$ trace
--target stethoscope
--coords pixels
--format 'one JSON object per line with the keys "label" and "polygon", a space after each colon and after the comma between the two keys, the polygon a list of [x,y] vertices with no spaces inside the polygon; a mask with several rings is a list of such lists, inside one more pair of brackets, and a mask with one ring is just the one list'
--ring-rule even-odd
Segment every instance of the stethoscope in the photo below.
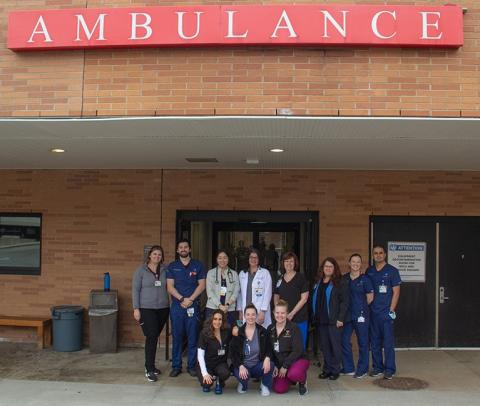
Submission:
{"label": "stethoscope", "polygon": [[[230,268],[228,268],[227,274],[230,285],[234,283],[233,276],[232,272]],[[216,275],[215,284],[217,284],[219,283],[218,272],[218,267],[216,267]]]}

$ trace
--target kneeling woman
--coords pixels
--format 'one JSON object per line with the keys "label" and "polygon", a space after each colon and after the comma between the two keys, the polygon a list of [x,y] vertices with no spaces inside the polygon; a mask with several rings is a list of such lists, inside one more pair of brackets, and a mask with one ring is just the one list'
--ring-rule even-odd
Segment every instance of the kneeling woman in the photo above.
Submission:
{"label": "kneeling woman", "polygon": [[225,314],[220,310],[215,310],[211,316],[207,320],[199,338],[197,354],[198,363],[197,368],[197,375],[204,392],[209,392],[211,387],[217,378],[219,384],[215,389],[215,393],[221,394],[225,381],[230,377],[230,371],[227,363],[228,347],[231,337],[230,331],[227,327],[226,318]]}
{"label": "kneeling woman", "polygon": [[273,383],[272,387],[275,392],[280,394],[288,392],[290,385],[298,382],[300,395],[307,393],[306,381],[309,362],[304,356],[303,342],[301,331],[295,323],[287,319],[288,309],[288,304],[284,300],[280,300],[275,304],[274,315],[275,320],[268,328],[269,339],[273,349],[273,359],[275,366]]}
{"label": "kneeling woman", "polygon": [[260,392],[262,396],[269,396],[273,369],[270,364],[271,352],[271,347],[268,338],[267,330],[262,326],[256,323],[257,315],[257,309],[252,303],[245,307],[244,316],[245,324],[238,329],[238,333],[234,334],[230,348],[234,374],[238,381],[237,391],[242,394],[247,392],[249,378],[261,378]]}

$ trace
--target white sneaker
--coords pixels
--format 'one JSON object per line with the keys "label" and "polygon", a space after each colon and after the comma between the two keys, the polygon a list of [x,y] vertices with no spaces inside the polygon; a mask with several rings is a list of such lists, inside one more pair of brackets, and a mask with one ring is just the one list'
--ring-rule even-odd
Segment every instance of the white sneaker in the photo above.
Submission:
{"label": "white sneaker", "polygon": [[244,388],[242,384],[242,383],[239,382],[237,386],[237,392],[240,394],[245,394],[247,392]]}
{"label": "white sneaker", "polygon": [[261,396],[270,396],[270,392],[269,388],[262,384],[260,386],[260,390]]}

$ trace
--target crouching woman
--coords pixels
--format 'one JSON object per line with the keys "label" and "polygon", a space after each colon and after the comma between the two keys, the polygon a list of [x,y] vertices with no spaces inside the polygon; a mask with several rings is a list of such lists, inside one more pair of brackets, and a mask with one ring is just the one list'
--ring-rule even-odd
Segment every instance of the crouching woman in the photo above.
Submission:
{"label": "crouching woman", "polygon": [[210,317],[206,321],[205,326],[200,335],[198,343],[197,358],[198,362],[197,367],[197,376],[204,392],[209,392],[212,385],[218,380],[215,390],[215,394],[221,394],[226,380],[230,377],[230,371],[227,362],[228,348],[231,338],[231,334],[226,322],[226,315],[219,309],[214,311]]}
{"label": "crouching woman", "polygon": [[305,358],[301,331],[295,323],[287,319],[288,309],[288,304],[283,300],[279,300],[275,306],[274,313],[274,322],[269,326],[268,331],[269,338],[272,349],[273,360],[275,367],[273,374],[273,382],[272,387],[275,392],[280,394],[288,392],[290,385],[298,383],[298,389],[300,396],[307,393],[306,379],[309,366],[309,361]]}

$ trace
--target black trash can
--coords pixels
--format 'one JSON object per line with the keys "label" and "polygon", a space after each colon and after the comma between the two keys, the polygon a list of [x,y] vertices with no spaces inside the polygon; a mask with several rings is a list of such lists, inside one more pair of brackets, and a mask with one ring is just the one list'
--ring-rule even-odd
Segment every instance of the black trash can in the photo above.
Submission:
{"label": "black trash can", "polygon": [[83,329],[83,314],[84,308],[80,306],[62,305],[60,306],[55,306],[51,308],[53,336],[53,348],[55,351],[64,352],[78,351],[82,349]]}
{"label": "black trash can", "polygon": [[89,344],[91,353],[106,353],[117,352],[117,340],[118,298],[117,290],[113,290],[106,292],[102,290],[91,290],[90,295],[89,320]]}

